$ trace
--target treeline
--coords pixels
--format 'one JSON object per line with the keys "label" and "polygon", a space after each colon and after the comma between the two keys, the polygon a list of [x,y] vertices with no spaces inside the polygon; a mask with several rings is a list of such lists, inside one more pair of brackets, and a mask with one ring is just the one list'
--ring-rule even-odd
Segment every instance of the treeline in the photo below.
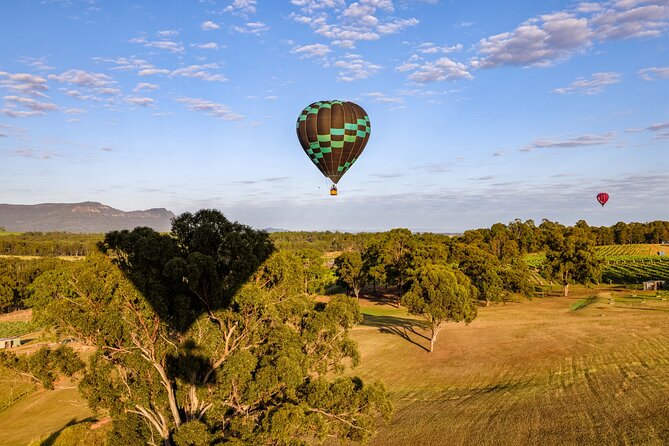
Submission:
{"label": "treeline", "polygon": [[[523,221],[517,219],[506,225],[498,223],[487,229],[466,230],[461,239],[468,243],[475,242],[483,242],[490,245],[492,249],[498,253],[504,251],[526,253],[536,252],[543,249],[555,230],[565,232],[572,228],[559,223],[544,219],[538,227],[533,220]],[[597,245],[660,243],[669,240],[669,221],[655,221],[647,223],[629,223],[619,222],[611,226],[589,226],[584,220],[580,220],[572,227],[579,229]]]}
{"label": "treeline", "polygon": [[50,257],[61,256],[86,256],[95,248],[95,244],[103,239],[102,234],[87,234],[56,232],[26,232],[15,235],[5,235],[0,237],[0,255],[11,255],[34,256]]}
{"label": "treeline", "polygon": [[27,260],[16,258],[0,258],[0,313],[11,311],[15,309],[20,309],[25,307],[32,292],[32,284],[42,273],[64,267],[67,262],[58,259],[50,258],[44,258]]}
{"label": "treeline", "polygon": [[486,302],[506,300],[514,295],[530,296],[533,287],[529,281],[529,271],[518,251],[496,250],[489,244],[476,242],[467,242],[460,238],[453,238],[446,235],[426,233],[413,234],[407,229],[394,229],[385,233],[367,234],[364,244],[340,254],[334,261],[335,272],[339,283],[356,296],[366,287],[372,292],[377,292],[380,286],[397,294],[398,304],[402,295],[413,286],[415,280],[421,270],[428,266],[441,265],[448,268],[455,268],[465,274],[478,291],[477,297]]}
{"label": "treeline", "polygon": [[[465,231],[462,236],[452,236],[444,234],[430,234],[435,237],[461,241],[468,244],[484,244],[489,246],[498,257],[512,256],[518,253],[522,254],[536,252],[542,250],[555,228],[564,232],[571,227],[545,219],[538,225],[531,219],[523,221],[518,218],[508,224],[496,223],[492,227]],[[356,233],[301,231],[297,232],[277,232],[269,235],[277,248],[282,249],[297,250],[310,248],[323,252],[333,252],[362,249],[373,239],[377,238],[385,233]],[[630,222],[632,223],[619,222],[611,226],[591,226],[581,219],[573,226],[584,231],[586,236],[592,239],[596,245],[661,243],[669,240],[669,221],[656,221],[645,223]]]}

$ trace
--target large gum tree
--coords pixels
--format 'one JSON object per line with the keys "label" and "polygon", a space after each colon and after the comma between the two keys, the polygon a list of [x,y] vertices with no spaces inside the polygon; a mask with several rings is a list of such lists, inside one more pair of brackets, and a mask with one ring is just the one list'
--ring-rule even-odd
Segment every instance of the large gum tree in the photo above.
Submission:
{"label": "large gum tree", "polygon": [[147,228],[108,233],[99,252],[64,269],[43,274],[35,285],[34,306],[38,318],[96,348],[79,386],[92,408],[109,414],[114,422],[109,444],[209,445],[218,443],[296,445],[318,442],[333,437],[348,441],[364,441],[373,435],[380,418],[388,419],[392,410],[382,383],[363,384],[359,378],[341,376],[346,364],[356,364],[360,358],[355,343],[347,337],[348,330],[362,318],[356,301],[343,298],[320,304],[304,293],[304,269],[300,258],[285,252],[275,252],[266,234],[227,220],[217,211],[207,210],[176,217],[171,234],[159,234]]}

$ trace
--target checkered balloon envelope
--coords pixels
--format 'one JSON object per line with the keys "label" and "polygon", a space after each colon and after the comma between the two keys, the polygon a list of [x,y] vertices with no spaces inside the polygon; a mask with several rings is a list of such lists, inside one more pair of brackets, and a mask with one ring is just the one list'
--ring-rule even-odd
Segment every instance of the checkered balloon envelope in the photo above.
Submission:
{"label": "checkered balloon envelope", "polygon": [[300,113],[297,122],[297,135],[302,147],[317,168],[329,179],[336,184],[357,160],[364,149],[369,139],[371,130],[369,117],[363,108],[352,102],[333,100],[313,102]]}

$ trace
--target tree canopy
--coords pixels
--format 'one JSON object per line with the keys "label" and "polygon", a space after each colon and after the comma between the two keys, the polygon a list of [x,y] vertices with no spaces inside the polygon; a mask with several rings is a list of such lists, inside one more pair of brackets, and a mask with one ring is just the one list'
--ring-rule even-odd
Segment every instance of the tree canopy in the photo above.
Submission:
{"label": "tree canopy", "polygon": [[425,265],[417,270],[410,289],[402,298],[402,303],[407,306],[411,314],[422,316],[432,333],[429,352],[433,351],[438,333],[447,321],[469,323],[477,316],[477,310],[475,300],[477,291],[468,278],[459,270],[443,265]]}
{"label": "tree canopy", "polygon": [[363,384],[359,378],[340,376],[346,364],[357,364],[359,357],[355,343],[346,336],[349,329],[362,318],[357,302],[344,298],[333,298],[327,303],[316,303],[304,293],[304,270],[301,258],[289,252],[274,252],[266,233],[229,221],[217,211],[206,210],[176,217],[171,234],[159,234],[148,228],[108,233],[101,252],[61,270],[43,274],[35,283],[35,310],[37,317],[97,348],[79,385],[92,408],[108,410],[113,420],[110,444],[148,444],[205,445],[232,442],[239,444],[304,444],[333,437],[361,442],[371,437],[380,418],[388,419],[392,410],[382,383]]}

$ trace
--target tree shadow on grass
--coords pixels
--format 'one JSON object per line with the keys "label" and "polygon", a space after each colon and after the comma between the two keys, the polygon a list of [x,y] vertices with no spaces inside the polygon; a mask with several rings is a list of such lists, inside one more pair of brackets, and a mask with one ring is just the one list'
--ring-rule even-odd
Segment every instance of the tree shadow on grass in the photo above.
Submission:
{"label": "tree shadow on grass", "polygon": [[413,339],[411,334],[429,341],[431,339],[415,330],[421,326],[420,322],[413,319],[390,316],[381,316],[364,314],[362,325],[378,328],[381,333],[387,333],[396,335],[421,348],[426,351],[430,350]]}
{"label": "tree shadow on grass", "polygon": [[78,424],[97,421],[94,417],[87,417],[87,418],[77,421],[74,417],[66,424],[60,429],[56,431],[51,434],[44,440],[40,444],[40,446],[50,446],[54,445],[57,440],[63,432],[67,428]]}

